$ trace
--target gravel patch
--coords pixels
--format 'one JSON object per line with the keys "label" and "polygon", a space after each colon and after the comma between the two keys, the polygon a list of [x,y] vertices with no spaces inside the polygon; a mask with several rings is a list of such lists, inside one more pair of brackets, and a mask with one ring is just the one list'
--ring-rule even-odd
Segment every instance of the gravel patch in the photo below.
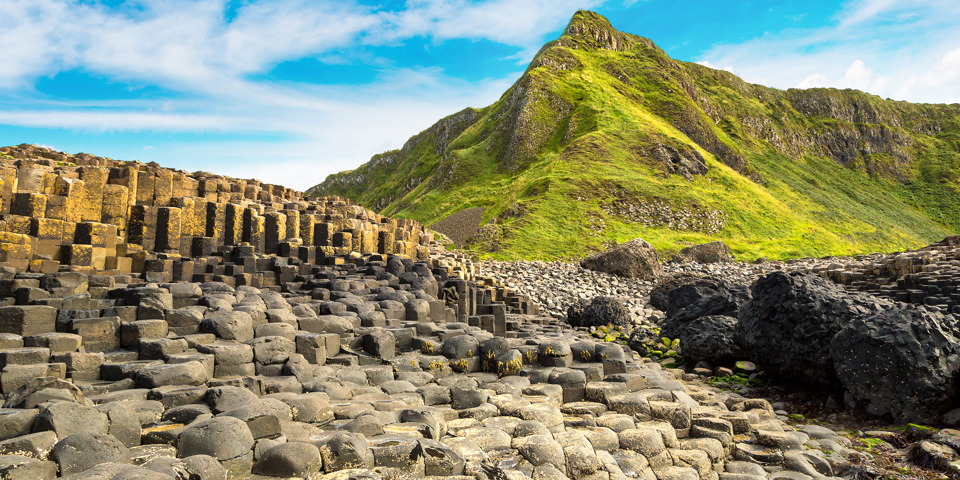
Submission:
{"label": "gravel patch", "polygon": [[463,246],[468,239],[475,235],[481,224],[485,209],[481,207],[476,207],[459,211],[428,227],[433,230],[444,234],[452,240],[457,246]]}
{"label": "gravel patch", "polygon": [[556,261],[550,262],[530,261],[503,262],[489,260],[479,262],[480,274],[500,279],[509,288],[527,295],[540,306],[542,314],[558,318],[566,316],[567,308],[580,299],[590,299],[596,296],[608,296],[618,298],[630,311],[636,324],[655,326],[666,316],[648,303],[650,291],[664,276],[686,272],[708,274],[739,283],[744,282],[751,283],[760,276],[775,270],[811,270],[816,263],[812,260],[789,265],[777,262],[758,264],[736,263],[703,264],[691,263],[669,263],[664,265],[664,275],[648,280],[626,278],[582,268],[578,263]]}

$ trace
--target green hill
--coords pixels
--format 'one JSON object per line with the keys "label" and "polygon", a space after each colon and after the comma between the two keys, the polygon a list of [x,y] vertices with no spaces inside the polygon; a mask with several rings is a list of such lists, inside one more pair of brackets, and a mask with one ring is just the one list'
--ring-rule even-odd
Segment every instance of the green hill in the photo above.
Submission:
{"label": "green hill", "polygon": [[484,224],[467,248],[503,259],[548,259],[580,257],[607,244],[642,237],[663,253],[679,251],[686,244],[723,239],[739,258],[786,258],[914,248],[957,232],[960,221],[960,105],[915,104],[888,100],[854,90],[818,89],[784,91],[747,83],[730,73],[671,59],[648,39],[615,30],[606,19],[592,12],[578,11],[560,38],[544,46],[518,81],[495,104],[479,109],[469,108],[448,117],[410,139],[401,149],[379,154],[355,170],[334,174],[307,192],[314,195],[342,195],[385,214],[416,219],[429,225],[466,208],[485,207]]}

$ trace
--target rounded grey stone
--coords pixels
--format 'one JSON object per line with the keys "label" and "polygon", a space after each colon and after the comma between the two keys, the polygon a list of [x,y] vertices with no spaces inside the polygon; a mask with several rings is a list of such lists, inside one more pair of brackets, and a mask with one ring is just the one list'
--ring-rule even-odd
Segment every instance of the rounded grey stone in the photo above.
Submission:
{"label": "rounded grey stone", "polygon": [[255,474],[285,477],[303,477],[320,471],[322,463],[319,449],[310,443],[291,442],[275,446],[266,451],[252,469]]}
{"label": "rounded grey stone", "polygon": [[130,459],[130,452],[120,441],[110,435],[85,432],[79,432],[68,436],[57,442],[51,453],[51,458],[56,461],[63,476],[82,472],[99,464],[106,463],[128,463]]}
{"label": "rounded grey stone", "polygon": [[233,459],[244,455],[251,451],[254,445],[254,439],[246,423],[239,419],[227,416],[213,418],[185,427],[178,440],[178,457],[185,457],[195,455],[209,455],[220,461]]}

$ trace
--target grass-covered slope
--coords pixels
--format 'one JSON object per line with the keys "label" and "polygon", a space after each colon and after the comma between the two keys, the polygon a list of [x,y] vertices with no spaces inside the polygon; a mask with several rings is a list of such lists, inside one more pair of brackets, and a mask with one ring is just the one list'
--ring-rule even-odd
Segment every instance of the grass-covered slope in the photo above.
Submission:
{"label": "grass-covered slope", "polygon": [[561,38],[543,47],[522,77],[492,106],[458,112],[409,140],[401,149],[381,154],[355,170],[333,175],[307,193],[345,196],[389,215],[413,218],[430,224],[471,206],[486,208],[485,224],[469,248],[504,259],[574,258],[602,248],[605,243],[643,237],[664,253],[680,250],[686,244],[723,239],[740,258],[816,256],[871,251],[890,251],[923,245],[956,231],[960,221],[957,190],[960,185],[960,105],[922,105],[886,100],[854,90],[815,89],[783,91],[746,83],[729,73],[671,59],[646,38],[618,32],[601,16],[583,10],[574,16]]}

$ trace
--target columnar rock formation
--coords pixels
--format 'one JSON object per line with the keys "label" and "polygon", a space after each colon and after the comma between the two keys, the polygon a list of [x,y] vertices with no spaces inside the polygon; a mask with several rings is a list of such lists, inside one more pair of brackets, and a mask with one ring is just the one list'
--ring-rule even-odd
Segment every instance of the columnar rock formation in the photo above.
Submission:
{"label": "columnar rock formation", "polygon": [[[73,156],[29,145],[0,148],[0,191],[2,195],[0,231],[0,264],[31,272],[52,273],[67,265],[69,270],[87,273],[123,274],[146,272],[152,281],[209,280],[213,277],[232,285],[272,286],[289,280],[290,275],[274,269],[256,256],[274,254],[322,265],[325,258],[355,252],[362,254],[399,254],[423,260],[427,258],[427,245],[432,238],[418,222],[386,218],[338,197],[309,198],[294,190],[253,180],[239,180],[203,172],[189,173],[133,162],[124,162],[82,154]],[[219,255],[225,252],[235,252],[234,258]]]}
{"label": "columnar rock formation", "polygon": [[951,236],[921,249],[894,254],[878,254],[859,256],[852,262],[820,262],[807,270],[851,289],[902,302],[927,305],[938,309],[943,313],[960,313],[960,290],[960,236]]}

